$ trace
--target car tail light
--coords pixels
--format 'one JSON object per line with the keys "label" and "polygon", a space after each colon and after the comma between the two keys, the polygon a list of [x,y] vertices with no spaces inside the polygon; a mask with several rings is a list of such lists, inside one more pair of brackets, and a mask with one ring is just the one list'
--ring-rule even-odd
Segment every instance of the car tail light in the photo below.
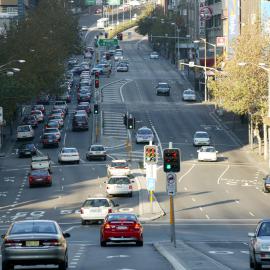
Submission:
{"label": "car tail light", "polygon": [[112,213],[112,209],[108,209],[108,213]]}
{"label": "car tail light", "polygon": [[141,225],[139,223],[135,223],[134,228],[135,229],[141,229]]}
{"label": "car tail light", "polygon": [[107,223],[104,225],[104,229],[110,229],[111,227],[109,223]]}
{"label": "car tail light", "polygon": [[84,214],[84,209],[82,207],[80,210],[81,215],[82,214]]}
{"label": "car tail light", "polygon": [[47,180],[51,181],[52,180],[52,176],[50,174],[47,178]]}
{"label": "car tail light", "polygon": [[15,247],[22,246],[22,242],[19,240],[10,240],[6,239],[5,241],[4,239],[4,245],[7,247]]}
{"label": "car tail light", "polygon": [[132,190],[132,185],[129,185],[129,189]]}
{"label": "car tail light", "polygon": [[44,240],[42,243],[43,246],[61,246],[61,242],[57,239],[47,239],[49,240]]}
{"label": "car tail light", "polygon": [[32,176],[29,176],[29,182],[32,182],[34,179]]}

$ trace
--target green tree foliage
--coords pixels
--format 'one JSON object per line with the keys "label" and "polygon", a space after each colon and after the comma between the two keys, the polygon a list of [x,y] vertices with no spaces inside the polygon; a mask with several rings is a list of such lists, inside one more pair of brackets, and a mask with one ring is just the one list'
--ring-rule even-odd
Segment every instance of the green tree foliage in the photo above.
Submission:
{"label": "green tree foliage", "polygon": [[67,7],[65,0],[54,1],[48,0],[39,1],[39,5],[34,11],[21,20],[13,23],[7,31],[6,36],[0,36],[0,66],[12,60],[19,59],[23,59],[27,61],[22,64],[12,62],[7,68],[17,67],[22,70],[11,77],[6,77],[2,71],[0,75],[0,106],[4,107],[5,118],[12,115],[17,105],[30,100],[43,92],[57,94],[60,90],[59,85],[64,73],[66,59],[73,53],[77,53],[80,49],[80,43],[77,18],[71,15]]}
{"label": "green tree foliage", "polygon": [[[267,113],[267,87],[268,83],[267,72],[258,66],[261,62],[268,64],[270,55],[269,52],[269,37],[258,28],[254,26],[251,28],[247,28],[243,27],[241,35],[238,37],[233,46],[233,55],[226,63],[224,70],[221,72],[216,73],[216,80],[210,81],[208,85],[210,89],[211,93],[218,105],[229,111],[231,111],[239,115],[248,114],[252,115],[254,121],[259,122]],[[238,64],[242,62],[242,66]]]}

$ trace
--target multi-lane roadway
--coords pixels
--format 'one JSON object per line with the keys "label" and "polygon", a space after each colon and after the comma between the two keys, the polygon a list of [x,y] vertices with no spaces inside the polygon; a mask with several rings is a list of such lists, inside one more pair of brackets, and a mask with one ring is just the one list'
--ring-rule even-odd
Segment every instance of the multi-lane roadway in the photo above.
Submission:
{"label": "multi-lane roadway", "polygon": [[[101,142],[108,148],[109,161],[87,161],[84,156],[88,146],[94,141],[92,128],[87,132],[71,132],[71,114],[67,116],[62,134],[61,146],[74,146],[80,151],[81,159],[80,165],[58,165],[57,160],[58,149],[42,149],[39,144],[42,127],[37,128],[35,141],[42,153],[48,153],[53,162],[53,187],[29,189],[27,179],[30,163],[29,159],[18,159],[16,155],[17,143],[12,144],[5,158],[0,160],[0,230],[2,234],[12,221],[22,219],[41,218],[57,220],[63,228],[71,233],[69,256],[70,260],[69,269],[171,269],[169,263],[153,248],[152,243],[170,240],[169,213],[169,202],[165,184],[165,175],[162,170],[162,151],[172,141],[174,146],[181,149],[181,171],[178,175],[178,192],[175,199],[176,237],[224,266],[224,269],[248,269],[248,232],[253,230],[258,220],[269,215],[269,196],[261,191],[263,173],[240,145],[236,137],[230,133],[218,122],[209,108],[199,100],[194,103],[182,102],[182,92],[190,86],[185,77],[177,72],[173,66],[164,59],[150,60],[148,55],[151,51],[147,40],[132,31],[130,38],[124,32],[124,39],[120,44],[125,56],[129,61],[129,73],[117,73],[114,69],[110,78],[101,78],[102,97],[101,101],[102,117],[99,118],[101,122]],[[125,145],[129,136],[132,142],[132,167],[136,168],[143,155],[143,145],[136,145],[134,137],[136,131],[127,132],[122,122],[122,115],[127,111],[136,117],[136,130],[143,125],[151,128],[155,134],[155,142],[159,147],[160,155],[155,195],[166,215],[156,220],[144,224],[144,247],[136,247],[123,245],[104,248],[99,247],[99,225],[84,226],[80,224],[79,209],[85,198],[89,196],[105,195],[106,164],[113,158],[130,158]],[[197,163],[197,150],[192,143],[193,133],[199,130],[207,131],[210,135],[219,155],[218,163]],[[113,199],[120,204],[120,209],[127,209],[139,213],[139,189],[134,185],[135,192],[133,198],[119,197]],[[80,23],[91,27],[85,36],[85,44],[91,44],[97,32],[94,28],[95,16],[81,16]],[[155,87],[159,81],[169,82],[172,88],[170,97],[156,96]],[[69,111],[75,110],[76,104],[76,96],[74,91]]]}

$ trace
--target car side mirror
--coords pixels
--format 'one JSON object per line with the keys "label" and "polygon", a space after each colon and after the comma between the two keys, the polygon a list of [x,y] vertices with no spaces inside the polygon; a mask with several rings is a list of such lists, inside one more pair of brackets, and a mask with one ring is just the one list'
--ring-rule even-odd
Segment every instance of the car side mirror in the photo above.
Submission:
{"label": "car side mirror", "polygon": [[66,232],[64,233],[63,234],[64,238],[69,238],[71,236],[70,233]]}
{"label": "car side mirror", "polygon": [[256,237],[255,236],[255,233],[248,233],[248,236],[252,238]]}

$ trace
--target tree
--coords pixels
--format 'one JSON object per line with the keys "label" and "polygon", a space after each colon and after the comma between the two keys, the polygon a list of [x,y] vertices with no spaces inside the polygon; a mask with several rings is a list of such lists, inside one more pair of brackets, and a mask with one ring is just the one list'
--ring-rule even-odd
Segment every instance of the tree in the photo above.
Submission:
{"label": "tree", "polygon": [[229,111],[233,112],[239,115],[249,115],[254,125],[259,142],[260,143],[258,128],[267,112],[267,83],[268,85],[267,73],[258,66],[260,62],[270,63],[269,44],[269,36],[262,32],[259,25],[251,27],[243,27],[241,35],[236,39],[232,47],[232,56],[226,63],[224,70],[216,73],[216,79],[209,82],[208,86],[214,99],[218,105]]}

